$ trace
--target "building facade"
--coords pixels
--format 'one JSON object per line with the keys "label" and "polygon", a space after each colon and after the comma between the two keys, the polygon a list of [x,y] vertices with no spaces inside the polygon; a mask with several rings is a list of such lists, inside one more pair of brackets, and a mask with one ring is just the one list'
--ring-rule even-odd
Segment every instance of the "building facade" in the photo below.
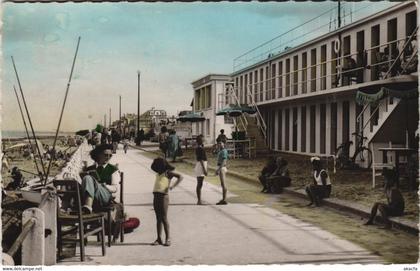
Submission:
{"label": "building facade", "polygon": [[229,75],[215,74],[209,74],[192,82],[194,96],[193,99],[193,111],[196,113],[201,113],[205,117],[205,121],[194,123],[192,129],[194,135],[202,134],[205,139],[205,144],[214,144],[220,130],[224,128],[226,136],[230,138],[233,126],[233,120],[227,116],[216,116],[217,112],[225,107],[229,104],[229,100],[226,96],[225,92],[229,87],[233,86],[232,80]]}
{"label": "building facade", "polygon": [[[235,72],[231,75],[235,86],[235,93],[239,98],[241,103],[257,106],[267,126],[267,134],[266,141],[271,149],[280,151],[311,155],[333,155],[340,144],[350,140],[355,140],[353,133],[362,133],[367,139],[365,144],[370,146],[375,143],[374,151],[378,157],[377,148],[392,142],[398,144],[414,143],[414,134],[417,128],[418,118],[418,100],[405,100],[394,98],[382,99],[378,105],[359,105],[356,101],[356,94],[359,90],[369,93],[377,93],[383,86],[393,90],[404,91],[418,87],[417,66],[416,61],[413,69],[414,54],[417,62],[417,20],[416,7],[413,2],[402,3],[302,44],[275,55],[270,54],[266,59]],[[350,153],[354,152],[356,144],[352,144]]]}

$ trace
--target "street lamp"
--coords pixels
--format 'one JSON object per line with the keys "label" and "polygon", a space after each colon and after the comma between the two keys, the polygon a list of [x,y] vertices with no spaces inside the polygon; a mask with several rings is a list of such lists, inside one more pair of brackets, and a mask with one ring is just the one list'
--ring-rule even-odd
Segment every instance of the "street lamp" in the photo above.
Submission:
{"label": "street lamp", "polygon": [[140,71],[137,71],[138,79],[138,92],[137,109],[137,124],[136,141],[136,145],[140,145],[139,133],[140,129]]}

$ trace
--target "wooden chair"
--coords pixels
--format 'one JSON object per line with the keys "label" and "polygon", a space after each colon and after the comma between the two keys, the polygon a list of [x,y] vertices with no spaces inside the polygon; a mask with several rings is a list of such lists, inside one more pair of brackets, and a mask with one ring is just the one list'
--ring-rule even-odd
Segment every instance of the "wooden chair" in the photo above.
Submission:
{"label": "wooden chair", "polygon": [[[111,243],[116,241],[116,236],[113,234],[112,229],[112,212],[116,211],[116,205],[117,204],[113,203],[112,204],[106,207],[102,207],[99,211],[106,213],[107,218],[108,238],[108,247],[111,247]],[[121,204],[122,208],[122,213],[124,216],[124,200],[123,196],[124,188],[124,173],[120,171],[120,190],[119,203]],[[124,230],[122,225],[123,225],[124,220],[123,217],[121,221],[117,221],[117,229],[119,229],[120,235],[120,242],[124,242]]]}
{"label": "wooden chair", "polygon": [[372,167],[371,165],[372,173],[372,188],[375,188],[376,184],[376,177],[381,176],[383,168],[393,168],[394,166],[395,165],[391,162],[383,163],[385,162],[380,163],[376,161],[378,159],[375,157],[375,153],[374,144],[373,142],[369,145],[371,145],[372,157]]}
{"label": "wooden chair", "polygon": [[[71,211],[67,212],[57,207],[57,225],[58,257],[60,258],[62,253],[63,243],[66,242],[79,243],[80,249],[80,255],[81,261],[85,261],[85,242],[87,243],[87,236],[97,235],[100,238],[102,247],[102,256],[105,256],[105,244],[104,240],[105,234],[105,225],[104,221],[105,217],[104,213],[83,214],[82,212],[80,184],[75,180],[54,180],[53,184],[57,189],[57,193],[61,198],[63,207],[67,209],[71,209]],[[63,226],[68,226],[68,229],[63,229]],[[68,236],[76,234],[76,237]]]}

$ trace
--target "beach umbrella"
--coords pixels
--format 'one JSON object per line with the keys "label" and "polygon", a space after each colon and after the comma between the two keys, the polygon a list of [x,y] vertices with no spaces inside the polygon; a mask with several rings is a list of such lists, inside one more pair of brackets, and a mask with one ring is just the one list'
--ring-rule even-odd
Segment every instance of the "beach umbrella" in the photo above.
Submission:
{"label": "beach umbrella", "polygon": [[21,148],[25,146],[29,145],[29,143],[19,143],[17,144],[16,144],[5,149],[5,151],[9,151],[9,150],[17,148]]}
{"label": "beach umbrella", "polygon": [[190,113],[185,115],[184,115],[177,118],[178,121],[183,122],[200,122],[205,120],[205,117],[197,113]]}
{"label": "beach umbrella", "polygon": [[89,134],[90,131],[88,130],[80,130],[75,133],[75,134],[80,136],[84,136],[88,134]]}
{"label": "beach umbrella", "polygon": [[216,115],[220,116],[221,115],[228,115],[232,117],[237,117],[245,113],[250,114],[255,114],[256,112],[256,110],[248,106],[244,106],[232,105],[228,107],[221,110],[216,113]]}
{"label": "beach umbrella", "polygon": [[238,130],[237,125],[237,120],[236,118],[244,114],[244,113],[249,114],[255,114],[256,112],[256,110],[248,106],[230,105],[230,106],[221,110],[216,113],[217,116],[227,115],[235,118],[235,131],[237,134]]}

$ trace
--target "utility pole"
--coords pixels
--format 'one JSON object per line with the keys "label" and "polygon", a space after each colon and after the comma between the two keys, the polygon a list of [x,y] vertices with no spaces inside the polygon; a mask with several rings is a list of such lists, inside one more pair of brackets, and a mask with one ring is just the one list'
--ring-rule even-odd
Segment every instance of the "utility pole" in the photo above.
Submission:
{"label": "utility pole", "polygon": [[[140,71],[137,72],[138,76],[138,92],[137,109],[137,127],[136,138],[140,137],[139,136],[140,126]],[[137,138],[136,143],[138,145],[139,145],[139,141]]]}
{"label": "utility pole", "polygon": [[109,108],[109,127],[111,127],[111,108]]}
{"label": "utility pole", "polygon": [[104,128],[106,128],[106,114],[104,114]]}
{"label": "utility pole", "polygon": [[337,11],[338,15],[338,28],[342,27],[341,26],[341,2],[342,1],[338,0],[338,13]]}
{"label": "utility pole", "polygon": [[123,135],[121,127],[121,95],[119,95],[119,120],[118,124],[119,132],[122,136]]}

